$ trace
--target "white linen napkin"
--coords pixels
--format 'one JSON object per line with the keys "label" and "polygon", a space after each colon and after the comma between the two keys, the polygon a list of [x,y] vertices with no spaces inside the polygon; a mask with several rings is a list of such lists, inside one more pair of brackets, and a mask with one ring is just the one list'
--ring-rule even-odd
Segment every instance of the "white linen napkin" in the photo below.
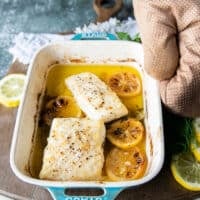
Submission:
{"label": "white linen napkin", "polygon": [[[51,43],[58,42],[63,42],[72,38],[75,35],[67,35],[49,34],[41,33],[43,34],[25,33],[22,32],[15,36],[13,43],[15,45],[9,49],[9,51],[13,56],[14,59],[18,58],[17,59],[24,64],[28,64],[35,53],[35,52],[43,46]],[[77,27],[74,31],[75,34],[79,33],[94,32],[102,32],[111,33],[115,35],[116,35],[117,32],[123,32],[127,33],[132,37],[136,34],[138,33],[138,27],[135,20],[131,18],[128,18],[128,19],[124,21],[120,21],[115,18],[111,18],[107,21],[102,23],[93,24],[95,23],[90,23],[89,25],[85,25],[82,27]]]}

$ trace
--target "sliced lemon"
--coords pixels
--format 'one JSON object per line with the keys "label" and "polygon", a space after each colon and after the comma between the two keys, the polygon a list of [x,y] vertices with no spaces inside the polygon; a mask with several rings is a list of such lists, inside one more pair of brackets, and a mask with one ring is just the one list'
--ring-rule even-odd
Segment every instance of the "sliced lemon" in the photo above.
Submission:
{"label": "sliced lemon", "polygon": [[50,126],[53,119],[53,118],[60,117],[60,118],[65,117],[81,117],[82,113],[81,109],[78,106],[73,98],[69,96],[58,96],[56,97],[51,99],[46,103],[42,112],[42,123],[43,121],[46,125]]}
{"label": "sliced lemon", "polygon": [[114,147],[109,153],[106,159],[106,172],[109,178],[114,181],[133,180],[142,177],[146,169],[147,164],[147,160],[145,155],[139,148],[135,147],[132,149],[127,151]]}
{"label": "sliced lemon", "polygon": [[133,118],[129,118],[127,119],[121,119],[116,121],[111,124],[108,125],[107,132],[106,136],[111,143],[120,148],[125,149],[131,148],[135,146],[142,141],[142,140],[144,136],[144,127],[142,123],[138,120]]}
{"label": "sliced lemon", "polygon": [[196,138],[197,137],[193,137],[191,140],[190,147],[190,149],[194,156],[196,160],[200,162],[200,145]]}
{"label": "sliced lemon", "polygon": [[195,136],[198,142],[200,143],[200,118],[197,118],[193,120],[193,126],[195,134]]}
{"label": "sliced lemon", "polygon": [[173,156],[172,158],[171,165],[171,169],[173,176],[178,183],[185,188],[192,191],[200,191],[200,164],[195,158],[191,152],[187,152],[185,153],[181,153]]}
{"label": "sliced lemon", "polygon": [[23,91],[25,79],[26,76],[23,74],[10,74],[4,77],[4,78],[0,80],[0,103],[4,105],[4,106],[11,107],[15,107],[19,105]]}
{"label": "sliced lemon", "polygon": [[138,95],[141,93],[141,84],[140,80],[135,74],[128,72],[121,72],[114,74],[108,78],[108,84],[113,91],[117,93],[118,96],[125,97],[130,97]]}
{"label": "sliced lemon", "polygon": [[191,140],[190,145],[190,149],[194,156],[196,160],[200,162],[200,118],[197,118],[193,120],[193,125],[194,135]]}

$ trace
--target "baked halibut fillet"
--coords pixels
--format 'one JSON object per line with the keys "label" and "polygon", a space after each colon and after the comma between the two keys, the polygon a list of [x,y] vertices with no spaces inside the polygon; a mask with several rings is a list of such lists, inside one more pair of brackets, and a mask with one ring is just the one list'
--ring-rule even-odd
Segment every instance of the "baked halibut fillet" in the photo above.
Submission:
{"label": "baked halibut fillet", "polygon": [[98,180],[101,178],[103,165],[104,163],[103,145],[105,138],[105,128],[104,124],[102,120],[92,120],[85,118],[54,118],[50,131],[50,134],[48,138],[48,143],[44,151],[43,161],[42,168],[39,175],[40,179],[52,180],[61,181],[69,181],[67,180],[76,181]]}
{"label": "baked halibut fillet", "polygon": [[86,72],[75,75],[73,75],[65,79],[65,83],[72,93],[79,106],[82,110],[87,116],[88,118],[98,120],[100,119],[104,121],[104,122],[108,122],[126,115],[128,114],[128,111],[119,98],[106,84],[95,75],[91,73],[87,72]]}

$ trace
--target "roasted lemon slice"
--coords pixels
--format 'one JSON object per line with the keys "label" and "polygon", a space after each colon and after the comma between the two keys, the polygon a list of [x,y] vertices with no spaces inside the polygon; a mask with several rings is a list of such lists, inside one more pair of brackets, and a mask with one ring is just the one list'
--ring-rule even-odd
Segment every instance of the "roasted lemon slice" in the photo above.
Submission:
{"label": "roasted lemon slice", "polygon": [[195,158],[191,152],[187,152],[185,153],[181,153],[172,157],[171,168],[172,173],[175,179],[180,185],[189,190],[196,191],[200,191],[200,164]]}
{"label": "roasted lemon slice", "polygon": [[120,148],[125,149],[131,148],[138,144],[143,138],[144,136],[144,127],[142,123],[140,121],[133,118],[130,118],[126,119],[121,119],[116,121],[111,124],[108,125],[107,132],[107,137],[110,142]]}
{"label": "roasted lemon slice", "polygon": [[122,72],[114,74],[112,76],[108,78],[108,84],[113,91],[117,93],[118,96],[125,97],[130,97],[135,96],[141,93],[141,83],[139,79],[135,74],[128,72]]}
{"label": "roasted lemon slice", "polygon": [[147,160],[145,155],[139,148],[135,147],[132,149],[127,151],[114,147],[116,148],[111,149],[106,159],[106,171],[107,175],[111,180],[115,181],[132,180],[137,179],[143,176],[144,175],[147,164]]}
{"label": "roasted lemon slice", "polygon": [[73,98],[69,96],[59,96],[57,97],[52,99],[47,102],[42,113],[42,123],[43,121],[46,125],[50,126],[53,119],[53,118],[72,117],[79,117],[82,115],[82,111],[81,110],[78,106]]}
{"label": "roasted lemon slice", "polygon": [[4,105],[4,106],[11,107],[15,107],[19,105],[23,91],[25,79],[26,76],[23,74],[10,74],[4,77],[4,78],[0,80],[0,103]]}

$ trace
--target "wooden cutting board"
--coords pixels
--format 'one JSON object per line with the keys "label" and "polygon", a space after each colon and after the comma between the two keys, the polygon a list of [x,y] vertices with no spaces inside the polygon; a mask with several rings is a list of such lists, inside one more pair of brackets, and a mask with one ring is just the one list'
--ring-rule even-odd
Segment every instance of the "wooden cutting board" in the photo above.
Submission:
{"label": "wooden cutting board", "polygon": [[[15,120],[17,112],[17,109],[10,108],[6,108],[0,105],[0,193],[9,197],[19,200],[50,200],[52,199],[48,191],[40,187],[36,187],[36,186],[25,183],[18,179],[13,173],[10,167],[9,160],[10,147],[12,138],[13,130],[15,124]],[[134,199],[141,200],[193,200],[199,197],[200,199],[200,192],[191,192],[184,189],[179,185],[175,182],[170,172],[168,161],[165,162],[164,166],[158,176],[151,181],[141,186],[135,188],[131,188],[127,189],[120,193],[116,200],[132,200]],[[16,61],[10,67],[9,73],[26,73],[26,66]]]}

